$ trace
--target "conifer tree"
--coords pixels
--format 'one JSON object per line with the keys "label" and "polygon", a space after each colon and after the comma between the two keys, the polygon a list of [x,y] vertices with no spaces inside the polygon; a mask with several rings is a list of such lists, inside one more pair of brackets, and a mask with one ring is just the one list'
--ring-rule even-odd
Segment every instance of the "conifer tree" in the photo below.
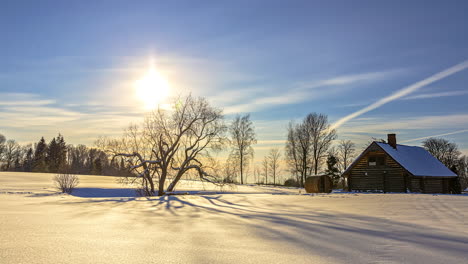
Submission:
{"label": "conifer tree", "polygon": [[57,145],[57,154],[55,162],[56,162],[57,170],[59,172],[65,169],[66,165],[67,157],[67,145],[65,141],[63,136],[60,134],[59,134],[56,141]]}
{"label": "conifer tree", "polygon": [[46,162],[47,167],[49,172],[55,173],[58,171],[57,168],[57,162],[56,164],[57,156],[57,145],[56,140],[54,137],[49,144],[47,149]]}
{"label": "conifer tree", "polygon": [[32,171],[35,172],[47,172],[46,160],[47,146],[43,137],[42,137],[40,141],[37,143],[34,155],[32,167]]}
{"label": "conifer tree", "polygon": [[30,172],[32,171],[33,159],[33,149],[31,148],[29,148],[26,154],[26,156],[23,165],[23,170],[26,172]]}
{"label": "conifer tree", "polygon": [[336,165],[338,161],[336,157],[334,155],[330,154],[329,153],[326,163],[327,163],[327,167],[326,174],[330,176],[331,177],[333,181],[333,185],[335,186],[339,183],[340,177],[339,170],[336,166]]}

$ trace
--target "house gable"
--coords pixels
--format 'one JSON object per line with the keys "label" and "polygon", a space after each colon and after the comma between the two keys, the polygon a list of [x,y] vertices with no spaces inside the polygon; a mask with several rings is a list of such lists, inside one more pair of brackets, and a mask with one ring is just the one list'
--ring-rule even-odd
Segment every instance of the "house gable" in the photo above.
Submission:
{"label": "house gable", "polygon": [[374,142],[373,142],[356,160],[348,169],[345,173],[347,174],[349,187],[354,190],[365,191],[403,192],[405,192],[407,183],[406,180],[407,171],[399,164],[394,161],[383,149]]}

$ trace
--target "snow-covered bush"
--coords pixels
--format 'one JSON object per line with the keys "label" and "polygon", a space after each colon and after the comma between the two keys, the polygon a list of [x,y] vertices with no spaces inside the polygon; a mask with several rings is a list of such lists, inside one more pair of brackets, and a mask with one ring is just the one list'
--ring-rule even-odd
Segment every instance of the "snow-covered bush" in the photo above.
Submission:
{"label": "snow-covered bush", "polygon": [[70,194],[73,190],[79,183],[79,179],[78,176],[71,174],[58,174],[54,176],[53,180],[56,187],[59,190],[63,193],[67,193]]}

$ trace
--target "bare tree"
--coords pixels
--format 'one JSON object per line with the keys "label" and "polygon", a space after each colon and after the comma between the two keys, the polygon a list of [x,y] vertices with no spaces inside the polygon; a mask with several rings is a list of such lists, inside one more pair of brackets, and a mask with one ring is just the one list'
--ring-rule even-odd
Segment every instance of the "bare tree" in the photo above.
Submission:
{"label": "bare tree", "polygon": [[430,138],[423,141],[423,147],[450,169],[453,169],[457,164],[458,159],[461,154],[462,153],[458,150],[458,146],[454,143],[448,141],[448,140],[440,138]]}
{"label": "bare tree", "polygon": [[0,134],[0,161],[3,155],[4,149],[5,146],[4,145],[6,141],[6,139],[4,135]]}
{"label": "bare tree", "polygon": [[288,128],[288,137],[286,145],[286,152],[288,156],[288,160],[290,165],[291,171],[294,172],[297,176],[301,185],[304,186],[305,179],[308,174],[310,174],[311,164],[313,163],[312,159],[311,150],[311,139],[306,128],[305,124],[294,124],[291,122]]}
{"label": "bare tree", "polygon": [[280,171],[280,160],[281,154],[279,149],[277,148],[273,148],[275,149],[271,149],[268,156],[269,165],[271,173],[273,177],[273,183],[275,186],[276,182],[276,178]]}
{"label": "bare tree", "polygon": [[261,170],[256,164],[253,169],[254,179],[255,179],[255,183],[258,184],[262,181],[260,181],[261,174]]}
{"label": "bare tree", "polygon": [[290,172],[296,179],[297,183],[302,185],[303,181],[301,180],[303,175],[302,165],[301,161],[299,144],[299,140],[297,134],[297,126],[291,121],[288,126],[287,135],[287,139],[285,149],[285,160]]}
{"label": "bare tree", "polygon": [[355,144],[350,140],[341,140],[338,145],[337,150],[337,155],[339,164],[339,168],[341,172],[344,172],[352,162],[355,156],[355,150],[356,152]]}
{"label": "bare tree", "polygon": [[336,131],[330,128],[327,116],[323,114],[311,113],[299,124],[290,123],[288,130],[288,137],[286,145],[286,151],[288,162],[292,168],[300,177],[301,186],[303,186],[306,176],[313,173],[317,174],[319,169],[327,155],[327,152],[332,142],[336,137]]}
{"label": "bare tree", "polygon": [[262,162],[262,173],[264,177],[265,181],[265,182],[263,183],[268,184],[268,174],[270,169],[268,157],[264,157],[264,160]]}
{"label": "bare tree", "polygon": [[249,162],[253,157],[254,151],[252,147],[253,144],[256,144],[256,137],[253,124],[250,119],[250,115],[248,114],[243,116],[236,116],[232,123],[230,127],[231,139],[231,144],[233,148],[232,154],[236,157],[239,163],[240,173],[240,181],[242,185],[244,182],[244,177],[245,171],[248,166]]}
{"label": "bare tree", "polygon": [[327,152],[333,140],[336,139],[336,130],[330,128],[327,115],[322,114],[312,113],[307,116],[305,120],[306,127],[310,132],[312,146],[312,155],[314,162],[314,174],[318,175],[318,170],[322,160],[327,157]]}
{"label": "bare tree", "polygon": [[[209,105],[206,99],[189,96],[175,101],[171,110],[157,109],[146,117],[142,125],[132,125],[125,132],[121,139],[102,139],[96,143],[104,147],[116,157],[125,157],[130,169],[136,173],[137,177],[129,177],[130,181],[140,183],[144,195],[151,196],[156,193],[160,196],[173,191],[182,177],[190,171],[195,171],[202,180],[220,184],[222,181],[218,176],[208,173],[203,163],[204,159],[209,158],[209,151],[220,150],[225,141],[225,133],[226,129],[221,111]],[[169,178],[170,182],[165,191],[166,182]]]}
{"label": "bare tree", "polygon": [[457,172],[459,176],[461,186],[462,190],[466,190],[468,187],[468,156],[464,155],[463,156],[459,158],[457,166]]}
{"label": "bare tree", "polygon": [[229,155],[229,156],[224,164],[223,168],[224,174],[224,182],[229,183],[235,183],[240,173],[239,165],[236,160],[231,156],[233,155]]}
{"label": "bare tree", "polygon": [[20,146],[15,140],[10,139],[9,141],[8,139],[4,145],[3,150],[2,161],[4,162],[3,169],[7,171],[12,170],[14,167],[15,160],[19,159],[21,147]]}

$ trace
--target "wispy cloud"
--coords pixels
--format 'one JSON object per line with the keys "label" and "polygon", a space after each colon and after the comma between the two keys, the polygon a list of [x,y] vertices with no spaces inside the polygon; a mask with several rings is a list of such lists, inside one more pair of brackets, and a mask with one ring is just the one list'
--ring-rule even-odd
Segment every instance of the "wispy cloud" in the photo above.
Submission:
{"label": "wispy cloud", "polygon": [[363,108],[336,121],[331,127],[333,130],[339,127],[350,120],[368,112],[378,108],[385,104],[401,98],[410,94],[432,83],[445,78],[456,73],[468,68],[468,60],[461,63],[451,67],[445,70],[435,74],[427,78],[408,86],[403,88],[392,94],[383,98],[382,98],[368,106]]}
{"label": "wispy cloud", "polygon": [[[410,100],[427,99],[445,97],[457,96],[466,95],[468,94],[468,90],[457,90],[453,91],[437,92],[412,95],[400,98],[397,100]],[[352,103],[344,104],[337,105],[336,107],[342,108],[353,107],[360,107],[368,105],[375,101],[375,99],[373,100],[369,100]]]}
{"label": "wispy cloud", "polygon": [[299,85],[304,88],[315,88],[329,86],[334,86],[347,85],[369,81],[383,80],[391,76],[402,73],[404,71],[401,69],[392,69],[394,70],[371,72],[354,74],[344,75],[338,76],[323,80],[317,81],[307,82],[303,82]]}
{"label": "wispy cloud", "polygon": [[68,142],[76,144],[81,143],[92,145],[94,140],[101,135],[115,135],[120,134],[123,128],[127,126],[130,122],[136,122],[143,115],[130,111],[118,111],[114,108],[95,108],[91,112],[88,106],[84,105],[75,104],[71,106],[65,104],[61,105],[54,100],[43,98],[35,94],[25,94],[1,93],[3,101],[0,102],[0,132],[9,138],[13,138],[22,143],[29,143],[33,140],[37,140],[41,136],[48,138],[55,136],[59,132],[65,135]]}
{"label": "wispy cloud", "polygon": [[366,133],[378,135],[382,135],[388,132],[397,132],[405,130],[425,130],[448,129],[455,129],[460,130],[468,128],[468,114],[448,114],[446,115],[432,115],[411,117],[395,116],[384,116],[380,118],[357,118],[350,121],[343,125],[340,129],[340,133]]}
{"label": "wispy cloud", "polygon": [[[468,124],[468,114],[449,114],[445,115],[433,115],[406,117],[404,116],[396,116],[366,117],[361,117],[351,120],[339,128],[339,139],[349,139],[362,147],[366,146],[372,138],[385,138],[387,133],[397,133],[398,141],[403,143],[408,142],[417,142],[417,140],[422,140],[428,137],[446,136],[450,135],[461,134],[467,132]],[[459,141],[460,147],[466,147],[463,141]],[[428,133],[432,133],[431,136],[426,136]],[[454,131],[448,133],[446,131]]]}
{"label": "wispy cloud", "polygon": [[457,134],[464,133],[468,132],[468,129],[463,129],[465,130],[459,130],[451,132],[440,134],[427,136],[423,137],[415,138],[407,140],[401,141],[402,143],[409,142],[417,141],[434,137],[439,137],[451,135]]}
{"label": "wispy cloud", "polygon": [[403,100],[425,99],[430,98],[447,97],[452,96],[456,96],[468,94],[468,90],[460,90],[456,91],[449,91],[434,93],[429,93],[414,95],[401,98]]}
{"label": "wispy cloud", "polygon": [[[343,89],[348,89],[353,85],[365,82],[372,82],[385,79],[400,73],[404,71],[401,70],[391,70],[387,71],[362,73],[347,75],[342,75],[322,80],[305,82],[298,82],[288,89],[273,89],[269,87],[271,89],[257,90],[249,94],[250,99],[243,99],[241,103],[229,105],[225,107],[225,113],[229,114],[243,112],[251,112],[260,110],[275,106],[291,104],[312,100],[314,100],[335,94],[343,91]],[[241,90],[236,93],[231,92],[231,98],[243,97],[239,94],[245,92]],[[272,97],[268,94],[272,94],[272,90],[277,90]],[[325,87],[329,88],[325,90],[321,89]]]}

